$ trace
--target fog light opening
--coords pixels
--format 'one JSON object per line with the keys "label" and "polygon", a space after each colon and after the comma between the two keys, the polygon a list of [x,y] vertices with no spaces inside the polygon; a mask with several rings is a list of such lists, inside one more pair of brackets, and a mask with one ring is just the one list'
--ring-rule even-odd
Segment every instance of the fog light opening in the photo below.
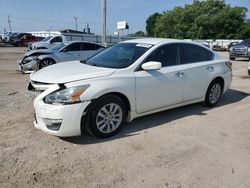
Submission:
{"label": "fog light opening", "polygon": [[54,131],[58,131],[59,130],[62,123],[62,119],[48,119],[44,118],[43,120],[46,125],[47,128]]}

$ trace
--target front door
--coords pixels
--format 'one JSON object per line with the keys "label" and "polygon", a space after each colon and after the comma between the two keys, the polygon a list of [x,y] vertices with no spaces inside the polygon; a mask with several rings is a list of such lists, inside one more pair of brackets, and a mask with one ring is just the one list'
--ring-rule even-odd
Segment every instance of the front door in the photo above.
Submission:
{"label": "front door", "polygon": [[179,67],[179,44],[169,44],[158,48],[148,56],[144,62],[155,61],[162,63],[162,68],[159,70],[149,71],[145,71],[140,69],[135,72],[136,84],[136,113],[142,113],[181,103],[183,102],[184,78],[182,70]]}

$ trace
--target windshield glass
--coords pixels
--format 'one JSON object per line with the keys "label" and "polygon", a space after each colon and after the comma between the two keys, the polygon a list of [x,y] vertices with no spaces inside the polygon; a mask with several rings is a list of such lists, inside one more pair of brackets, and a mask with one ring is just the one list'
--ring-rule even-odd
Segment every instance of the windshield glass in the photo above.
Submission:
{"label": "windshield glass", "polygon": [[94,56],[87,60],[85,63],[89,65],[104,67],[109,68],[116,68],[118,69],[125,68],[131,65],[145,53],[148,49],[152,47],[152,45],[148,44],[128,43],[119,43],[106,49]]}
{"label": "windshield glass", "polygon": [[250,45],[250,40],[244,40],[239,44],[244,45]]}
{"label": "windshield glass", "polygon": [[50,48],[52,50],[56,50],[56,51],[61,49],[62,48],[66,46],[66,45],[62,43],[62,44],[57,45]]}
{"label": "windshield glass", "polygon": [[48,36],[50,37],[47,37],[42,40],[41,41],[41,42],[45,42],[52,38],[52,36]]}

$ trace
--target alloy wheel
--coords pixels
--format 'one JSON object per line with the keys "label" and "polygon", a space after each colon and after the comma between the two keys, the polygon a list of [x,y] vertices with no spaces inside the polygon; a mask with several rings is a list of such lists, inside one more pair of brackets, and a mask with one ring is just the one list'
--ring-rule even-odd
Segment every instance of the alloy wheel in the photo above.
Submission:
{"label": "alloy wheel", "polygon": [[123,117],[123,113],[121,107],[117,104],[113,103],[109,103],[101,108],[98,113],[96,117],[96,122],[97,128],[100,132],[105,133],[111,133],[113,132],[121,125]]}

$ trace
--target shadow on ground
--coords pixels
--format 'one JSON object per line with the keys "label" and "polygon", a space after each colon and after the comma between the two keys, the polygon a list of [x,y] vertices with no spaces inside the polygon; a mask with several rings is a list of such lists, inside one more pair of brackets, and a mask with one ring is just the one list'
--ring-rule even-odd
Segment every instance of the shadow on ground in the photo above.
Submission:
{"label": "shadow on ground", "polygon": [[[97,139],[86,134],[86,133],[79,137],[75,137],[61,138],[62,140],[76,144],[93,144],[101,142],[104,142],[125,137],[133,136],[139,134],[138,132],[142,130],[146,130],[150,128],[162,125],[178,119],[192,115],[205,116],[207,111],[214,108],[209,108],[204,105],[198,103],[165,111],[142,117],[135,119],[131,124],[126,124],[120,132],[116,135],[110,138],[104,139]],[[238,102],[250,95],[250,94],[240,91],[230,89],[223,95],[220,101],[215,108],[219,108],[220,107]]]}

